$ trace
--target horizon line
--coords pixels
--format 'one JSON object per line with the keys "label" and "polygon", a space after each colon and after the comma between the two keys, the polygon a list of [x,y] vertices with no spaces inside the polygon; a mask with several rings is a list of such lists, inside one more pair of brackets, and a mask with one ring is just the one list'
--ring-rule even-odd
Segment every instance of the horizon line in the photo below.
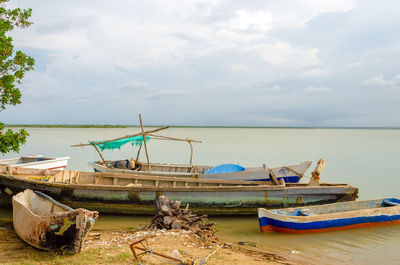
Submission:
{"label": "horizon line", "polygon": [[[170,128],[280,128],[303,129],[400,129],[400,127],[390,126],[356,126],[352,127],[348,126],[254,126],[246,125],[242,126],[234,125],[169,125]],[[5,127],[13,127],[48,128],[119,128],[140,127],[140,125],[114,124],[4,124]],[[164,126],[166,125],[142,125],[145,127],[157,127]]]}

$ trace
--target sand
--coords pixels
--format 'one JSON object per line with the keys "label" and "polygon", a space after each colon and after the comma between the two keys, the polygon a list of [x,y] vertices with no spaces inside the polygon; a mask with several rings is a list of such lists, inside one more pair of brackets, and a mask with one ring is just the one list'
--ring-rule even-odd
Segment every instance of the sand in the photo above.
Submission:
{"label": "sand", "polygon": [[[205,260],[206,264],[244,264],[248,265],[269,264],[295,264],[275,254],[266,252],[250,246],[234,244],[227,242],[222,242],[215,237],[203,239],[202,237],[192,232],[181,230],[175,230],[171,231],[159,230],[153,232],[137,231],[139,232],[125,231],[112,231],[90,232],[84,242],[81,253],[73,255],[38,250],[30,246],[21,240],[16,234],[12,228],[0,228],[0,264],[66,264],[70,265],[75,264],[138,264],[132,253],[130,246],[133,242],[137,241],[143,238],[147,238],[149,250],[168,255],[174,254],[179,259],[190,262],[194,260],[194,264],[202,264]],[[179,264],[179,263],[153,254],[149,257],[147,252],[142,257],[142,264],[146,264],[148,258],[148,264]],[[137,250],[139,253],[143,251]]]}

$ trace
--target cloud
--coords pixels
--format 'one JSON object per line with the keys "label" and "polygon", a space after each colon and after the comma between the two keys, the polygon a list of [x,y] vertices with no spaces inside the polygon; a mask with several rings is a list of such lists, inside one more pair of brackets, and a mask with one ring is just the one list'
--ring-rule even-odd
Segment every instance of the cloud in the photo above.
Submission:
{"label": "cloud", "polygon": [[272,20],[272,15],[268,12],[257,10],[235,10],[235,17],[229,20],[225,23],[217,23],[217,26],[229,28],[233,30],[250,31],[256,31],[267,32],[271,28]]}
{"label": "cloud", "polygon": [[161,91],[156,91],[146,97],[153,100],[158,100],[170,98],[180,98],[188,96],[188,93],[183,91],[173,91],[159,90]]}
{"label": "cloud", "polygon": [[262,59],[269,63],[273,65],[279,65],[286,64],[285,66],[290,68],[297,67],[303,67],[321,64],[317,56],[318,50],[314,49],[305,50],[291,46],[290,44],[283,42],[276,42],[271,44],[261,44],[254,47],[257,52],[261,55]]}
{"label": "cloud", "polygon": [[131,93],[149,92],[153,92],[154,90],[150,85],[144,82],[142,82],[134,80],[135,81],[133,81],[118,88],[117,87],[117,91]]}
{"label": "cloud", "polygon": [[377,76],[370,79],[364,81],[363,84],[366,85],[371,85],[387,87],[398,87],[400,84],[400,74],[390,79],[386,79],[382,76]]}
{"label": "cloud", "polygon": [[304,89],[304,92],[308,93],[312,93],[327,92],[331,90],[329,87],[322,86],[320,87],[309,86]]}
{"label": "cloud", "polygon": [[302,75],[309,76],[327,76],[332,72],[328,69],[326,68],[309,68],[311,69],[307,69],[302,72]]}
{"label": "cloud", "polygon": [[[195,0],[167,2],[156,0],[137,2],[118,0],[113,1],[95,0],[62,2],[49,0],[36,1],[15,0],[6,3],[13,7],[33,8],[32,27],[12,32],[16,47],[34,56],[37,62],[36,71],[27,73],[22,85],[23,103],[7,113],[6,121],[19,122],[32,109],[46,109],[46,113],[61,116],[69,123],[91,123],[95,112],[106,123],[110,118],[113,122],[130,123],[130,117],[124,119],[119,113],[147,112],[155,121],[165,119],[179,121],[183,124],[195,121],[201,124],[217,125],[230,122],[239,125],[252,125],[272,123],[278,125],[333,125],[348,124],[359,119],[368,125],[368,115],[372,116],[371,124],[400,125],[400,117],[391,114],[399,112],[399,86],[398,59],[400,55],[399,14],[400,2],[388,0],[384,2],[343,0],[329,1],[306,0],[260,1]],[[316,99],[321,99],[320,114],[316,116],[314,108],[309,108],[310,102],[316,107]],[[368,109],[370,113],[360,113],[359,109]],[[51,121],[51,115],[40,119]],[[199,117],[196,121],[186,117]],[[33,122],[40,118],[30,117]],[[386,89],[369,89],[375,87]]]}

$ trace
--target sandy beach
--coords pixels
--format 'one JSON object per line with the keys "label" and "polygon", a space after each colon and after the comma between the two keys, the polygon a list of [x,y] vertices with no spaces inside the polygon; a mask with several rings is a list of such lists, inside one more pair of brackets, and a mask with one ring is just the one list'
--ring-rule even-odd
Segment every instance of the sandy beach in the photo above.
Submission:
{"label": "sandy beach", "polygon": [[[84,242],[81,253],[73,255],[38,250],[28,245],[19,238],[11,227],[2,227],[0,231],[0,264],[7,264],[108,264],[139,264],[134,257],[130,248],[130,244],[143,238],[147,238],[148,246],[152,251],[170,255],[174,252],[179,254],[178,258],[189,262],[194,260],[194,264],[214,264],[246,264],[250,265],[267,264],[299,264],[291,261],[276,254],[265,251],[249,245],[244,242],[240,245],[236,243],[224,242],[216,238],[208,239],[203,239],[199,236],[189,231],[181,230],[159,230],[150,232],[140,231],[136,232],[128,231],[94,231],[89,234]],[[147,264],[167,264],[172,261],[164,258],[151,255]],[[147,253],[142,258],[142,264],[146,264],[148,257]]]}

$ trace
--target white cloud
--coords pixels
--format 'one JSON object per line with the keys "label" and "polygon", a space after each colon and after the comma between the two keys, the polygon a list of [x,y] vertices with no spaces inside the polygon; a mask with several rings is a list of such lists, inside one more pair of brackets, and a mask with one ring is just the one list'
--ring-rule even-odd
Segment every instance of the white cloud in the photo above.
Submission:
{"label": "white cloud", "polygon": [[388,87],[398,87],[396,86],[400,85],[400,75],[397,75],[391,79],[386,79],[382,76],[377,76],[370,79],[364,81],[363,84],[366,85],[372,85]]}
{"label": "white cloud", "polygon": [[331,90],[331,88],[323,86],[319,87],[309,86],[304,89],[304,92],[309,93],[313,93],[326,92]]}
{"label": "white cloud", "polygon": [[272,21],[272,15],[268,12],[257,10],[237,10],[235,13],[236,16],[225,23],[218,23],[217,26],[220,26],[230,28],[234,30],[251,30],[264,32],[268,31],[271,27]]}
{"label": "white cloud", "polygon": [[359,67],[364,66],[364,63],[360,61],[355,61],[357,62],[351,62],[346,65],[349,67]]}
{"label": "white cloud", "polygon": [[326,68],[310,68],[312,69],[307,69],[302,72],[302,75],[311,76],[328,76],[330,74],[330,70]]}
{"label": "white cloud", "polygon": [[284,42],[276,42],[271,44],[263,44],[255,45],[254,48],[266,62],[270,63],[273,65],[279,65],[286,64],[286,67],[291,68],[303,67],[321,64],[319,59],[317,55],[319,50],[315,49],[310,49],[306,50],[299,48],[293,46],[288,43]]}

